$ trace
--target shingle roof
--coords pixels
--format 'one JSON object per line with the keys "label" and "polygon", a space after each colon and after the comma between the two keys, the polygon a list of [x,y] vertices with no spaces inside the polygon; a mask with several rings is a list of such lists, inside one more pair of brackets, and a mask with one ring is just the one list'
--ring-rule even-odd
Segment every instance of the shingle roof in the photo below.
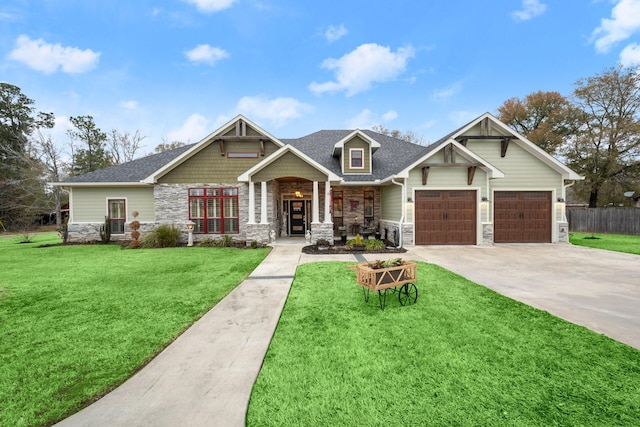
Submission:
{"label": "shingle roof", "polygon": [[195,144],[190,144],[175,149],[144,157],[122,164],[69,178],[63,181],[65,183],[81,183],[104,182],[122,183],[139,182],[173,160],[181,154],[190,148]]}
{"label": "shingle roof", "polygon": [[[362,130],[366,135],[380,143],[381,147],[372,155],[372,174],[365,174],[343,175],[344,181],[357,181],[355,182],[382,180],[398,173],[417,159],[425,155],[432,149],[433,145],[425,147],[368,130]],[[333,149],[335,144],[354,132],[353,130],[322,130],[301,138],[282,140],[285,144],[290,144],[318,162],[323,166],[338,175],[342,176],[339,157],[333,157]]]}
{"label": "shingle roof", "polygon": [[[333,156],[334,145],[355,131],[353,130],[322,130],[297,139],[280,139],[285,144],[289,144],[313,159],[332,172],[339,176],[343,177],[345,182],[371,182],[388,178],[398,173],[419,158],[430,152],[437,145],[422,146],[388,136],[369,130],[362,130],[366,135],[380,143],[380,148],[372,155],[372,174],[352,174],[342,175],[339,158]],[[195,144],[191,144],[168,151],[134,160],[130,162],[66,179],[62,183],[125,183],[140,182],[176,158]]]}

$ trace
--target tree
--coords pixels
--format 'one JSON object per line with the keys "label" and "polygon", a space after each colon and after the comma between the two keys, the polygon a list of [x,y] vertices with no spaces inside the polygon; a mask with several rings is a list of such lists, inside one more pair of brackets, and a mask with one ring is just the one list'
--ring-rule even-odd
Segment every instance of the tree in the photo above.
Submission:
{"label": "tree", "polygon": [[[62,155],[62,150],[56,146],[51,136],[45,136],[39,131],[35,142],[36,152],[43,167],[48,182],[60,182],[63,177],[63,172],[65,165],[64,159]],[[56,217],[56,228],[61,230],[62,224],[62,220],[61,209],[65,195],[64,191],[59,187],[53,187],[47,190],[53,200]]]}
{"label": "tree", "polygon": [[95,125],[93,117],[89,115],[85,116],[70,117],[69,119],[74,128],[67,131],[68,136],[73,140],[78,141],[85,145],[81,148],[72,144],[72,164],[69,172],[73,176],[95,171],[112,165],[112,159],[105,146],[107,135],[103,132]]}
{"label": "tree", "polygon": [[156,152],[154,153],[160,153],[171,150],[187,145],[183,142],[178,141],[174,141],[170,143],[164,142],[155,147],[154,151]]}
{"label": "tree", "polygon": [[19,87],[6,83],[0,83],[0,195],[0,218],[5,225],[14,225],[20,222],[30,224],[30,218],[39,207],[41,197],[44,192],[40,165],[32,156],[31,147],[29,138],[36,129],[53,127],[54,117],[52,113],[35,112],[34,101],[23,94]]}
{"label": "tree", "polygon": [[585,176],[585,180],[575,185],[577,193],[588,197],[590,207],[597,207],[601,202],[601,194],[605,189],[609,192],[621,192],[622,189],[640,181],[640,68],[624,68],[618,65],[592,77],[578,79],[574,93],[575,105],[582,110],[583,114],[578,133],[566,145],[563,152],[570,167]]}
{"label": "tree", "polygon": [[514,97],[507,100],[498,108],[498,118],[541,148],[549,153],[554,154],[567,138],[575,133],[580,113],[569,101],[558,92],[547,92],[539,91],[527,95],[523,100]]}
{"label": "tree", "polygon": [[421,145],[423,144],[423,138],[416,135],[413,131],[409,131],[403,132],[399,130],[392,130],[388,129],[381,125],[377,124],[371,127],[371,130],[378,133],[398,139],[402,140],[416,144]]}
{"label": "tree", "polygon": [[146,137],[141,134],[139,130],[138,130],[132,135],[128,132],[121,133],[114,129],[113,128],[108,137],[108,144],[113,164],[122,164],[134,160],[137,152],[141,147],[141,143]]}

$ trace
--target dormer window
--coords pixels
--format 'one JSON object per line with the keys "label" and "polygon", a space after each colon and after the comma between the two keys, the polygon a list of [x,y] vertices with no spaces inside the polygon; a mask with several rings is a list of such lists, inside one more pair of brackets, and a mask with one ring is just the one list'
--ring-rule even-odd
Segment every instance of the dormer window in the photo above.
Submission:
{"label": "dormer window", "polygon": [[360,169],[364,168],[363,162],[364,154],[364,150],[362,149],[350,149],[350,168],[355,169]]}

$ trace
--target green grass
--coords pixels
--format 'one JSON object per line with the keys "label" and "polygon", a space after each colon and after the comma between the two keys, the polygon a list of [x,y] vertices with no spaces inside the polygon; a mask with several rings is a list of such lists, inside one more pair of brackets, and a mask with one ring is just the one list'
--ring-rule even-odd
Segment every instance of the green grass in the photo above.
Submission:
{"label": "green grass", "polygon": [[124,250],[116,245],[97,245],[37,247],[44,243],[55,243],[59,241],[53,233],[34,236],[33,244],[18,244],[19,238],[0,237],[0,426],[48,425],[73,413],[89,402],[123,382],[241,282],[266,256],[267,249],[247,250],[228,248],[185,248]]}
{"label": "green grass", "polygon": [[419,295],[416,305],[400,307],[395,294],[388,296],[386,311],[379,310],[377,294],[364,303],[362,289],[355,283],[355,274],[342,262],[308,264],[300,266],[263,366],[252,392],[247,418],[247,426],[326,426],[347,425],[370,426],[441,425],[462,426],[637,425],[640,415],[640,351],[505,297],[434,265],[419,263],[417,284]]}
{"label": "green grass", "polygon": [[569,240],[571,244],[594,248],[627,253],[640,255],[640,236],[630,235],[604,234],[580,233],[574,232],[570,234]]}

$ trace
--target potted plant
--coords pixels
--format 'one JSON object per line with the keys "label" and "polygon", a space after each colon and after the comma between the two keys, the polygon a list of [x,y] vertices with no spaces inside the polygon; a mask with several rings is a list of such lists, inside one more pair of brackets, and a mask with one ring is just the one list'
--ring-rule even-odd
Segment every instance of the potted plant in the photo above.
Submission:
{"label": "potted plant", "polygon": [[325,251],[323,250],[328,250],[330,246],[330,242],[325,239],[318,239],[316,243],[318,250]]}

